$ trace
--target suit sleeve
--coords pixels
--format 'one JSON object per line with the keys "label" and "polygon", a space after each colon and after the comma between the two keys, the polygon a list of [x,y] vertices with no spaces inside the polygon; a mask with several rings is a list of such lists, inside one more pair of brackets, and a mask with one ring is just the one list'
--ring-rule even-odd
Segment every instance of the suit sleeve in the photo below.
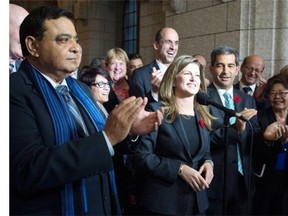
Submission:
{"label": "suit sleeve", "polygon": [[107,172],[113,169],[112,160],[104,137],[101,132],[97,132],[85,138],[81,138],[77,140],[69,142],[60,146],[55,145],[53,126],[49,115],[45,105],[44,105],[40,96],[31,90],[31,86],[21,86],[17,80],[12,80],[10,88],[10,178],[10,182],[12,190],[22,193],[27,193],[40,191],[76,181],[83,178]]}
{"label": "suit sleeve", "polygon": [[129,90],[130,96],[142,97],[146,97],[145,96],[144,82],[143,79],[141,75],[142,70],[140,69],[135,69],[135,71],[134,71],[130,81],[130,88]]}

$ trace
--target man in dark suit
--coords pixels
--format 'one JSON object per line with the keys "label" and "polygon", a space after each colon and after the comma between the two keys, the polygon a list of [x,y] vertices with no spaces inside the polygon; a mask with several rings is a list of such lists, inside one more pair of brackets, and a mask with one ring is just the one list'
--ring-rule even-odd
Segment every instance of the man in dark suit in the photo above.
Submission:
{"label": "man in dark suit", "polygon": [[165,27],[156,32],[155,40],[153,43],[153,47],[156,53],[156,57],[154,61],[149,64],[135,70],[132,75],[130,89],[130,95],[133,95],[137,97],[147,97],[149,102],[153,102],[158,101],[158,89],[164,74],[167,68],[171,63],[177,55],[179,44],[179,37],[177,32],[173,28]]}
{"label": "man in dark suit", "polygon": [[114,177],[112,158],[114,154],[113,146],[123,140],[126,136],[146,105],[141,98],[130,97],[121,103],[112,111],[106,122],[99,110],[88,87],[82,83],[69,76],[78,67],[81,49],[79,45],[72,12],[53,6],[45,6],[33,10],[23,21],[20,28],[20,42],[25,60],[22,62],[18,73],[10,74],[10,215],[102,215],[121,214]]}
{"label": "man in dark suit", "polygon": [[264,109],[268,107],[268,104],[264,97],[264,89],[267,82],[265,78],[262,75],[265,68],[265,64],[264,60],[261,56],[257,55],[250,55],[246,57],[245,57],[242,64],[240,68],[240,72],[242,73],[241,80],[234,85],[235,88],[240,90],[254,97],[256,101],[256,105],[258,110]]}
{"label": "man in dark suit", "polygon": [[[251,142],[251,128],[243,120],[230,118],[230,123],[228,128],[224,126],[224,112],[214,107],[210,107],[211,114],[217,118],[218,125],[212,133],[211,138],[211,153],[214,164],[214,178],[208,190],[209,204],[208,215],[221,215],[225,214],[232,215],[248,215],[249,209],[251,178],[250,156]],[[233,82],[239,71],[239,54],[235,49],[225,46],[215,47],[211,54],[211,60],[210,71],[212,79],[212,83],[208,88],[208,94],[214,101],[225,106],[225,100],[226,93],[231,104],[235,110],[251,122],[254,130],[258,128],[256,113],[257,113],[254,98],[239,90],[233,88]],[[227,144],[225,141],[225,128],[227,128]],[[225,154],[228,161],[224,164]],[[226,176],[224,175],[225,171],[224,168],[226,168]],[[227,148],[227,154],[224,153]],[[226,179],[226,185],[223,184]]]}

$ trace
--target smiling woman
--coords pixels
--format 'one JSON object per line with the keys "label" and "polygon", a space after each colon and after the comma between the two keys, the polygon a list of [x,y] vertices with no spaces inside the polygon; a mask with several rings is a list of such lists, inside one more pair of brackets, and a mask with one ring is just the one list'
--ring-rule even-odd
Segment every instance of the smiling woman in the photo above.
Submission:
{"label": "smiling woman", "polygon": [[111,85],[112,82],[110,77],[107,71],[99,67],[95,67],[97,68],[92,68],[84,69],[81,73],[79,79],[79,80],[83,82],[89,86],[92,93],[96,102],[97,102],[102,111],[108,116],[108,114],[106,110],[103,105],[104,102],[108,102]]}
{"label": "smiling woman", "polygon": [[[288,105],[288,84],[287,75],[283,74],[277,74],[268,80],[265,91],[271,106],[264,110],[259,111],[258,116],[259,123],[264,140],[255,143],[254,162],[254,170],[257,175],[255,199],[255,214],[268,215],[274,214],[277,215],[287,215],[288,211],[287,204],[288,191],[287,186],[288,158],[287,154],[288,132],[287,120],[288,112],[287,113]],[[269,205],[262,205],[265,204],[269,203]]]}
{"label": "smiling woman", "polygon": [[211,122],[213,117],[209,114],[207,107],[200,105],[195,99],[195,95],[200,91],[205,90],[205,77],[203,69],[197,59],[187,55],[183,55],[176,58],[170,65],[164,75],[159,90],[159,103],[151,104],[150,110],[157,109],[157,106],[162,105],[165,111],[163,123],[159,126],[158,130],[142,137],[141,142],[134,155],[136,167],[138,172],[144,175],[143,185],[141,185],[140,206],[144,209],[144,213],[148,215],[156,214],[173,215],[192,215],[205,213],[208,204],[206,190],[209,186],[213,177],[213,163],[210,154],[209,145],[210,141],[209,132],[211,128]]}

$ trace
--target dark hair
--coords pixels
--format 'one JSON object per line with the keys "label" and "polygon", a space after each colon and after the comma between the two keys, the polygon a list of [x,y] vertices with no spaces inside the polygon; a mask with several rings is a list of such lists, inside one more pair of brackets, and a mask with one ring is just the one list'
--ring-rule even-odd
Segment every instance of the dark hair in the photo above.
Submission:
{"label": "dark hair", "polygon": [[104,77],[109,81],[111,81],[111,79],[107,71],[100,67],[92,67],[94,68],[90,68],[84,69],[82,70],[80,75],[78,79],[89,86],[91,86],[91,84],[95,83],[96,77],[98,75],[100,75]]}
{"label": "dark hair", "polygon": [[96,57],[92,59],[90,63],[90,66],[91,68],[102,67],[104,66],[104,60],[105,62],[104,58],[100,57]]}
{"label": "dark hair", "polygon": [[267,97],[269,92],[271,91],[272,87],[276,84],[282,84],[286,90],[287,88],[288,90],[288,76],[285,74],[277,74],[273,76],[274,77],[269,78],[265,87],[265,97]]}
{"label": "dark hair", "polygon": [[239,54],[237,50],[231,47],[227,46],[219,46],[215,48],[214,47],[213,52],[212,50],[210,57],[211,55],[211,64],[213,67],[216,61],[216,56],[219,55],[226,55],[233,54],[235,57],[235,62],[237,67],[239,64]]}
{"label": "dark hair", "polygon": [[158,44],[159,43],[162,37],[162,32],[164,28],[159,29],[156,33],[155,38],[155,40]]}
{"label": "dark hair", "polygon": [[20,40],[22,52],[24,57],[28,55],[29,55],[28,49],[27,49],[26,45],[25,40],[27,36],[32,36],[40,40],[42,39],[43,35],[46,30],[44,24],[45,21],[51,19],[57,19],[61,17],[65,17],[69,19],[74,23],[75,20],[71,11],[54,6],[43,6],[33,10],[27,15],[23,21],[20,26]]}
{"label": "dark hair", "polygon": [[140,59],[142,59],[141,55],[137,53],[133,53],[128,55],[129,60]]}

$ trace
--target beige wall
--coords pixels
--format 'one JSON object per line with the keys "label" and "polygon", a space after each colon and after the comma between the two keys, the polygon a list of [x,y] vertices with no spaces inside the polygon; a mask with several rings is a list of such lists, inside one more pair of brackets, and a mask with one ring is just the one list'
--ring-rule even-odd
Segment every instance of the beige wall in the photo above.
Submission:
{"label": "beige wall", "polygon": [[209,63],[210,59],[210,53],[215,46],[222,45],[229,45],[239,50],[241,63],[245,56],[252,54],[258,54],[264,57],[266,64],[264,75],[267,78],[273,74],[278,72],[283,65],[288,64],[288,0],[170,0],[143,0],[141,3],[141,12],[140,25],[141,29],[140,38],[140,52],[147,63],[152,61],[154,54],[151,43],[156,32],[160,27],[167,26],[175,28],[179,34],[180,40],[180,46],[178,54],[194,54],[199,53],[204,55]]}
{"label": "beige wall", "polygon": [[[288,64],[288,0],[139,0],[140,4],[140,26],[139,51],[143,58],[145,63],[150,63],[154,58],[154,52],[152,45],[156,31],[165,26],[169,26],[174,28],[178,31],[180,38],[180,44],[179,55],[184,54],[194,54],[199,53],[204,55],[209,63],[209,56],[211,51],[215,46],[224,44],[234,47],[239,51],[241,62],[245,56],[252,54],[258,54],[264,57],[266,64],[264,75],[267,78],[273,74],[278,72],[283,65]],[[31,1],[19,0],[17,1],[11,1],[23,6],[29,11],[32,8],[45,4],[57,4],[62,7],[72,10],[77,19],[77,29],[83,50],[83,56],[81,66],[88,64],[95,57],[99,57],[104,56],[109,49],[122,46],[122,14],[124,1],[118,0],[69,0]]]}

